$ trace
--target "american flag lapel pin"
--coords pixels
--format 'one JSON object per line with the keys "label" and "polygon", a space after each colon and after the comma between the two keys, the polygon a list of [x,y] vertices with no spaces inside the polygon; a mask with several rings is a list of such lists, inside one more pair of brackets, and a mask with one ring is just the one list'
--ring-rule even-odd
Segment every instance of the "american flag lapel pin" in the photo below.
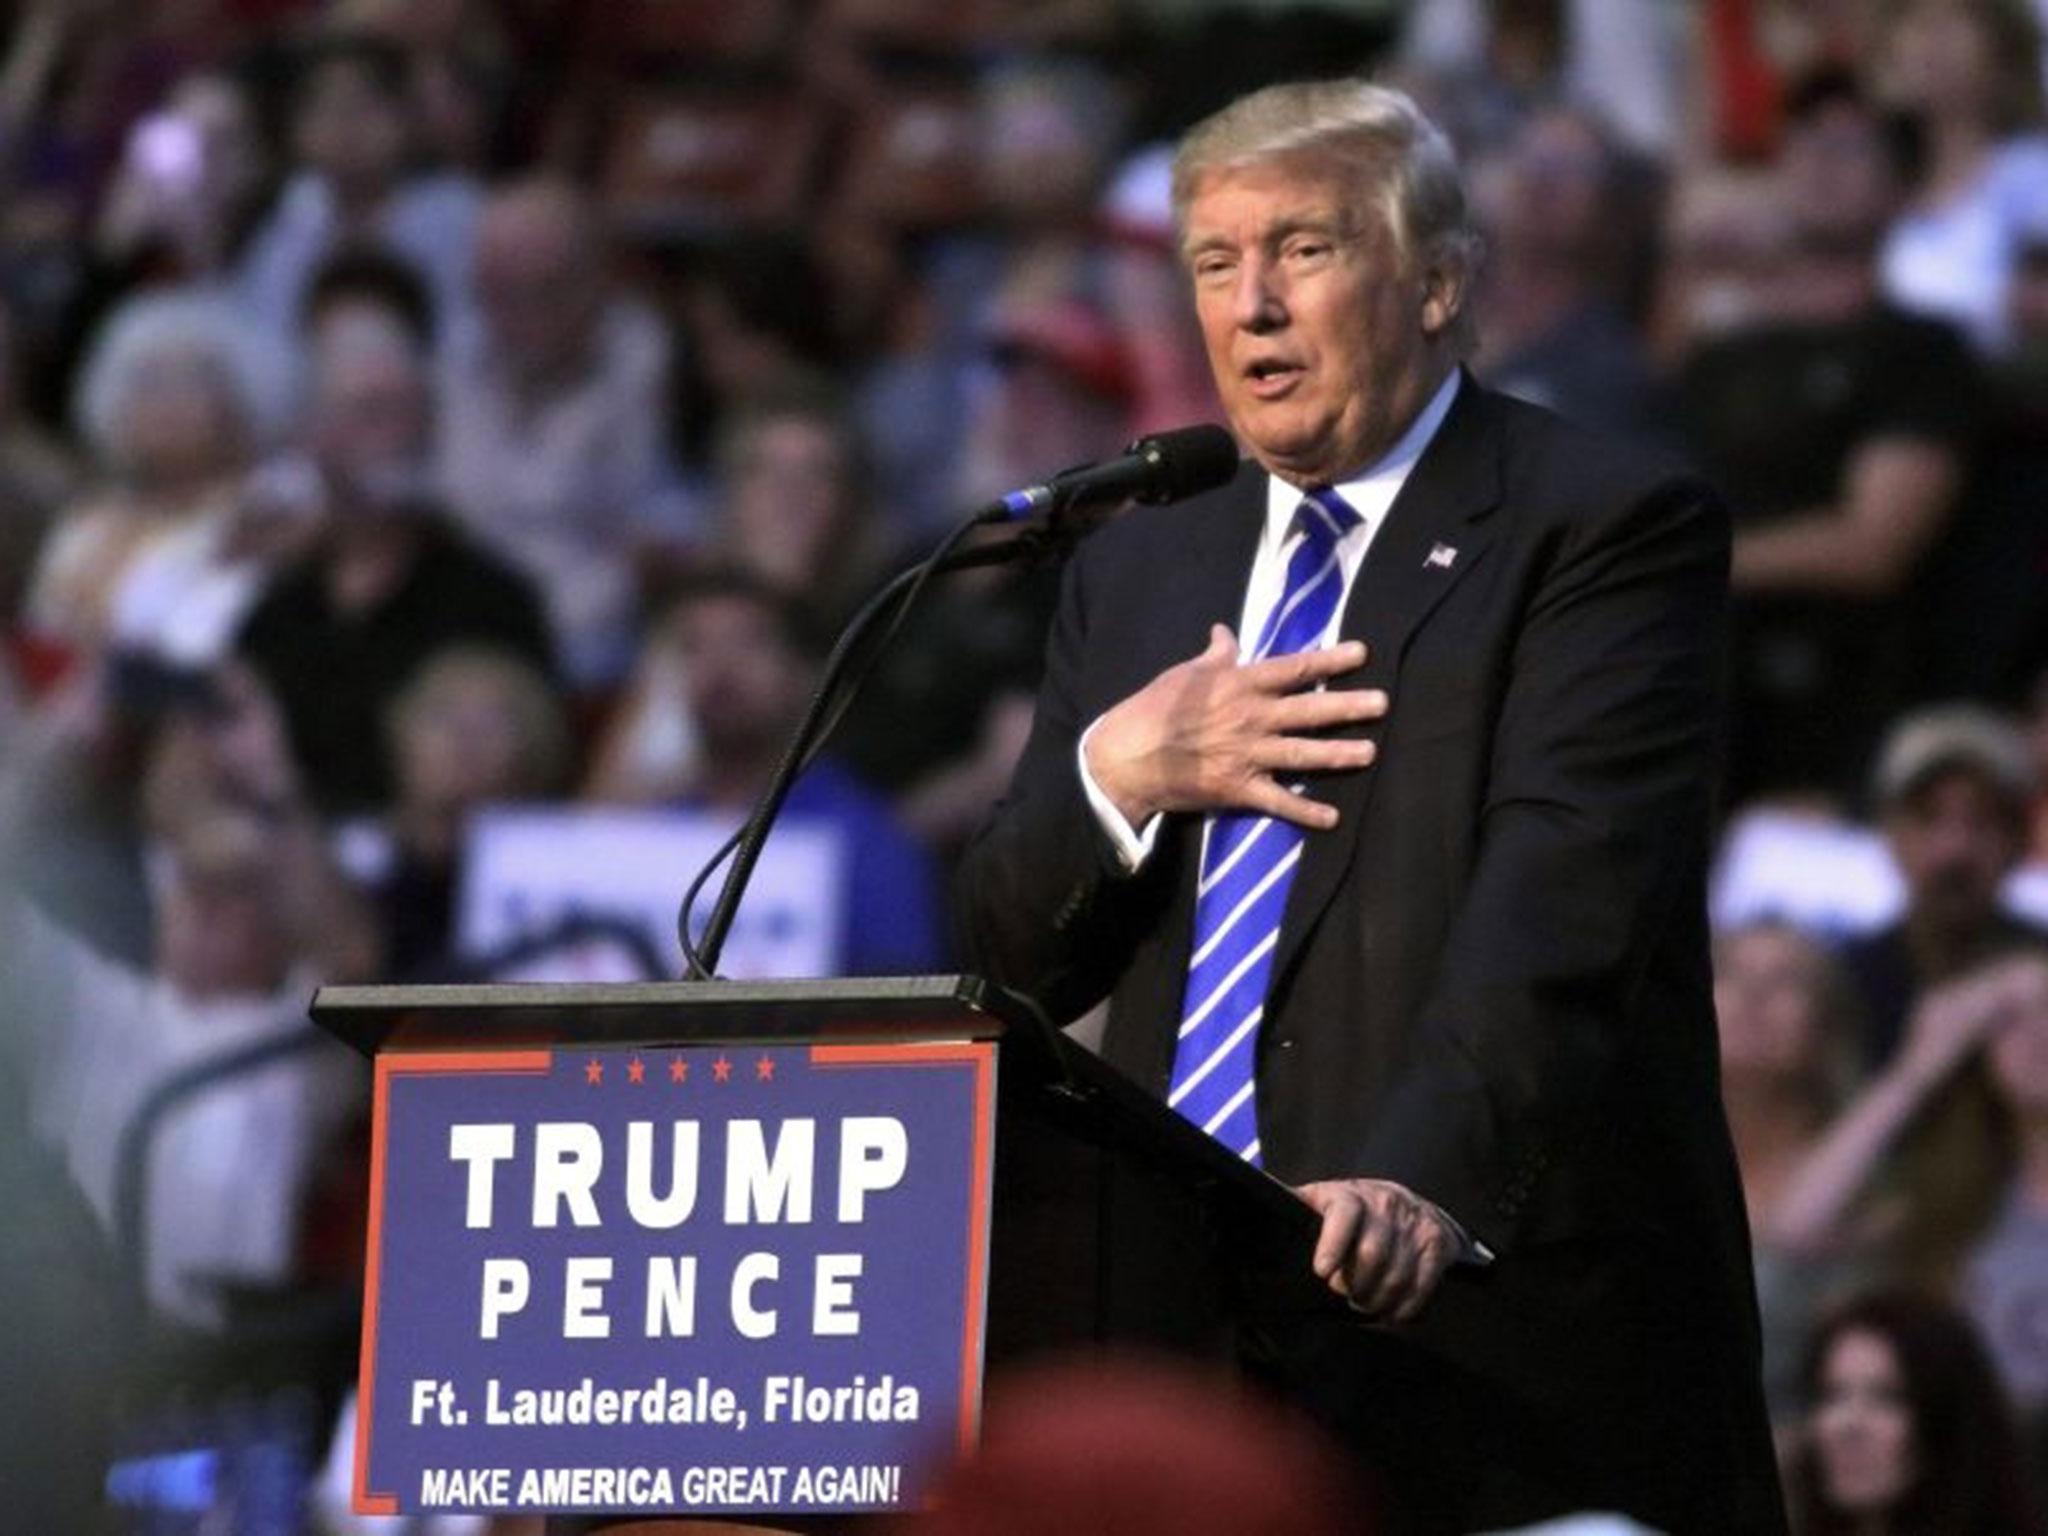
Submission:
{"label": "american flag lapel pin", "polygon": [[1425,569],[1439,569],[1448,570],[1452,568],[1458,552],[1456,548],[1442,543],[1435,543],[1425,561]]}

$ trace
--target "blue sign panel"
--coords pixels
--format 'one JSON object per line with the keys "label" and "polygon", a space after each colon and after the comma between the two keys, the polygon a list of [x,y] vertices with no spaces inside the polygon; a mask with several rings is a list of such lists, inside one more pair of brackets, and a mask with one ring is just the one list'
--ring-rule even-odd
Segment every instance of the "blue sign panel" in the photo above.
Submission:
{"label": "blue sign panel", "polygon": [[917,1507],[920,1471],[971,1440],[980,1389],[992,1137],[993,1045],[990,1043],[386,1053],[377,1060],[371,1211],[354,1500],[358,1513],[497,1511],[688,1513],[859,1511]]}

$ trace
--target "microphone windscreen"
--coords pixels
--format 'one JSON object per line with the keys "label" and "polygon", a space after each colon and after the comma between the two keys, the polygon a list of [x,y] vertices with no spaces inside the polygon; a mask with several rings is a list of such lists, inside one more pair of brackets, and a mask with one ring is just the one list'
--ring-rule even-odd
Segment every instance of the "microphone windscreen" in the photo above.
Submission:
{"label": "microphone windscreen", "polygon": [[1180,500],[1226,484],[1236,475],[1241,459],[1236,440],[1226,429],[1212,424],[1200,424],[1150,435],[1133,445],[1133,451],[1144,455],[1157,469],[1138,499],[1150,503],[1165,503]]}

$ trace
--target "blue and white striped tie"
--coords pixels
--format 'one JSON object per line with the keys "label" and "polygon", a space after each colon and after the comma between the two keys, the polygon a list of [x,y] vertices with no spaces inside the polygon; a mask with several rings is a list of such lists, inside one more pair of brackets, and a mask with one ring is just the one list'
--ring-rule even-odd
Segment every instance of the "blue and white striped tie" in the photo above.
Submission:
{"label": "blue and white striped tie", "polygon": [[[1254,1091],[1256,1049],[1272,962],[1288,891],[1303,845],[1303,829],[1254,812],[1212,814],[1205,828],[1191,958],[1168,1103],[1192,1122],[1255,1165],[1261,1161]],[[1294,517],[1302,538],[1289,560],[1284,588],[1247,660],[1318,648],[1344,590],[1336,544],[1361,518],[1333,489],[1313,488]]]}

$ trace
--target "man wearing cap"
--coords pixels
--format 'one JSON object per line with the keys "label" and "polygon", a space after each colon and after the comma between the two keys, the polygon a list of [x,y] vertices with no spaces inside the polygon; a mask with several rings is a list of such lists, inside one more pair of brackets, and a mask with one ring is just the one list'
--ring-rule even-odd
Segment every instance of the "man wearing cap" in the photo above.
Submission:
{"label": "man wearing cap", "polygon": [[1881,1067],[1896,1051],[1915,1002],[1923,993],[2000,951],[2027,946],[2048,948],[2048,931],[2001,907],[1999,891],[2024,854],[2035,785],[2034,766],[2021,731],[1990,710],[1968,704],[1924,709],[1898,722],[1880,751],[1872,789],[1882,828],[1906,890],[1905,908],[1896,922],[1845,945],[1843,960],[1865,1003],[1865,1040],[1871,1067]]}
{"label": "man wearing cap", "polygon": [[[1323,1218],[1311,1264],[1356,1309],[1294,1343],[1290,1385],[1365,1450],[1410,1529],[1502,1527],[1582,1508],[1619,1509],[1674,1532],[1782,1529],[1761,1398],[1745,1214],[1718,1099],[1704,896],[1729,536],[1724,510],[1698,482],[1482,388],[1461,369],[1474,242],[1449,146],[1404,95],[1351,81],[1275,87],[1239,101],[1191,132],[1175,160],[1175,205],[1198,316],[1225,410],[1251,456],[1230,486],[1179,507],[1135,511],[1087,542],[1068,568],[1032,735],[1012,785],[965,860],[966,929],[980,968],[1067,1019],[1108,997],[1105,1055],[1206,1133],[1296,1190]],[[1395,1381],[1359,1363],[1367,1324],[1410,1341],[1427,1368]]]}

